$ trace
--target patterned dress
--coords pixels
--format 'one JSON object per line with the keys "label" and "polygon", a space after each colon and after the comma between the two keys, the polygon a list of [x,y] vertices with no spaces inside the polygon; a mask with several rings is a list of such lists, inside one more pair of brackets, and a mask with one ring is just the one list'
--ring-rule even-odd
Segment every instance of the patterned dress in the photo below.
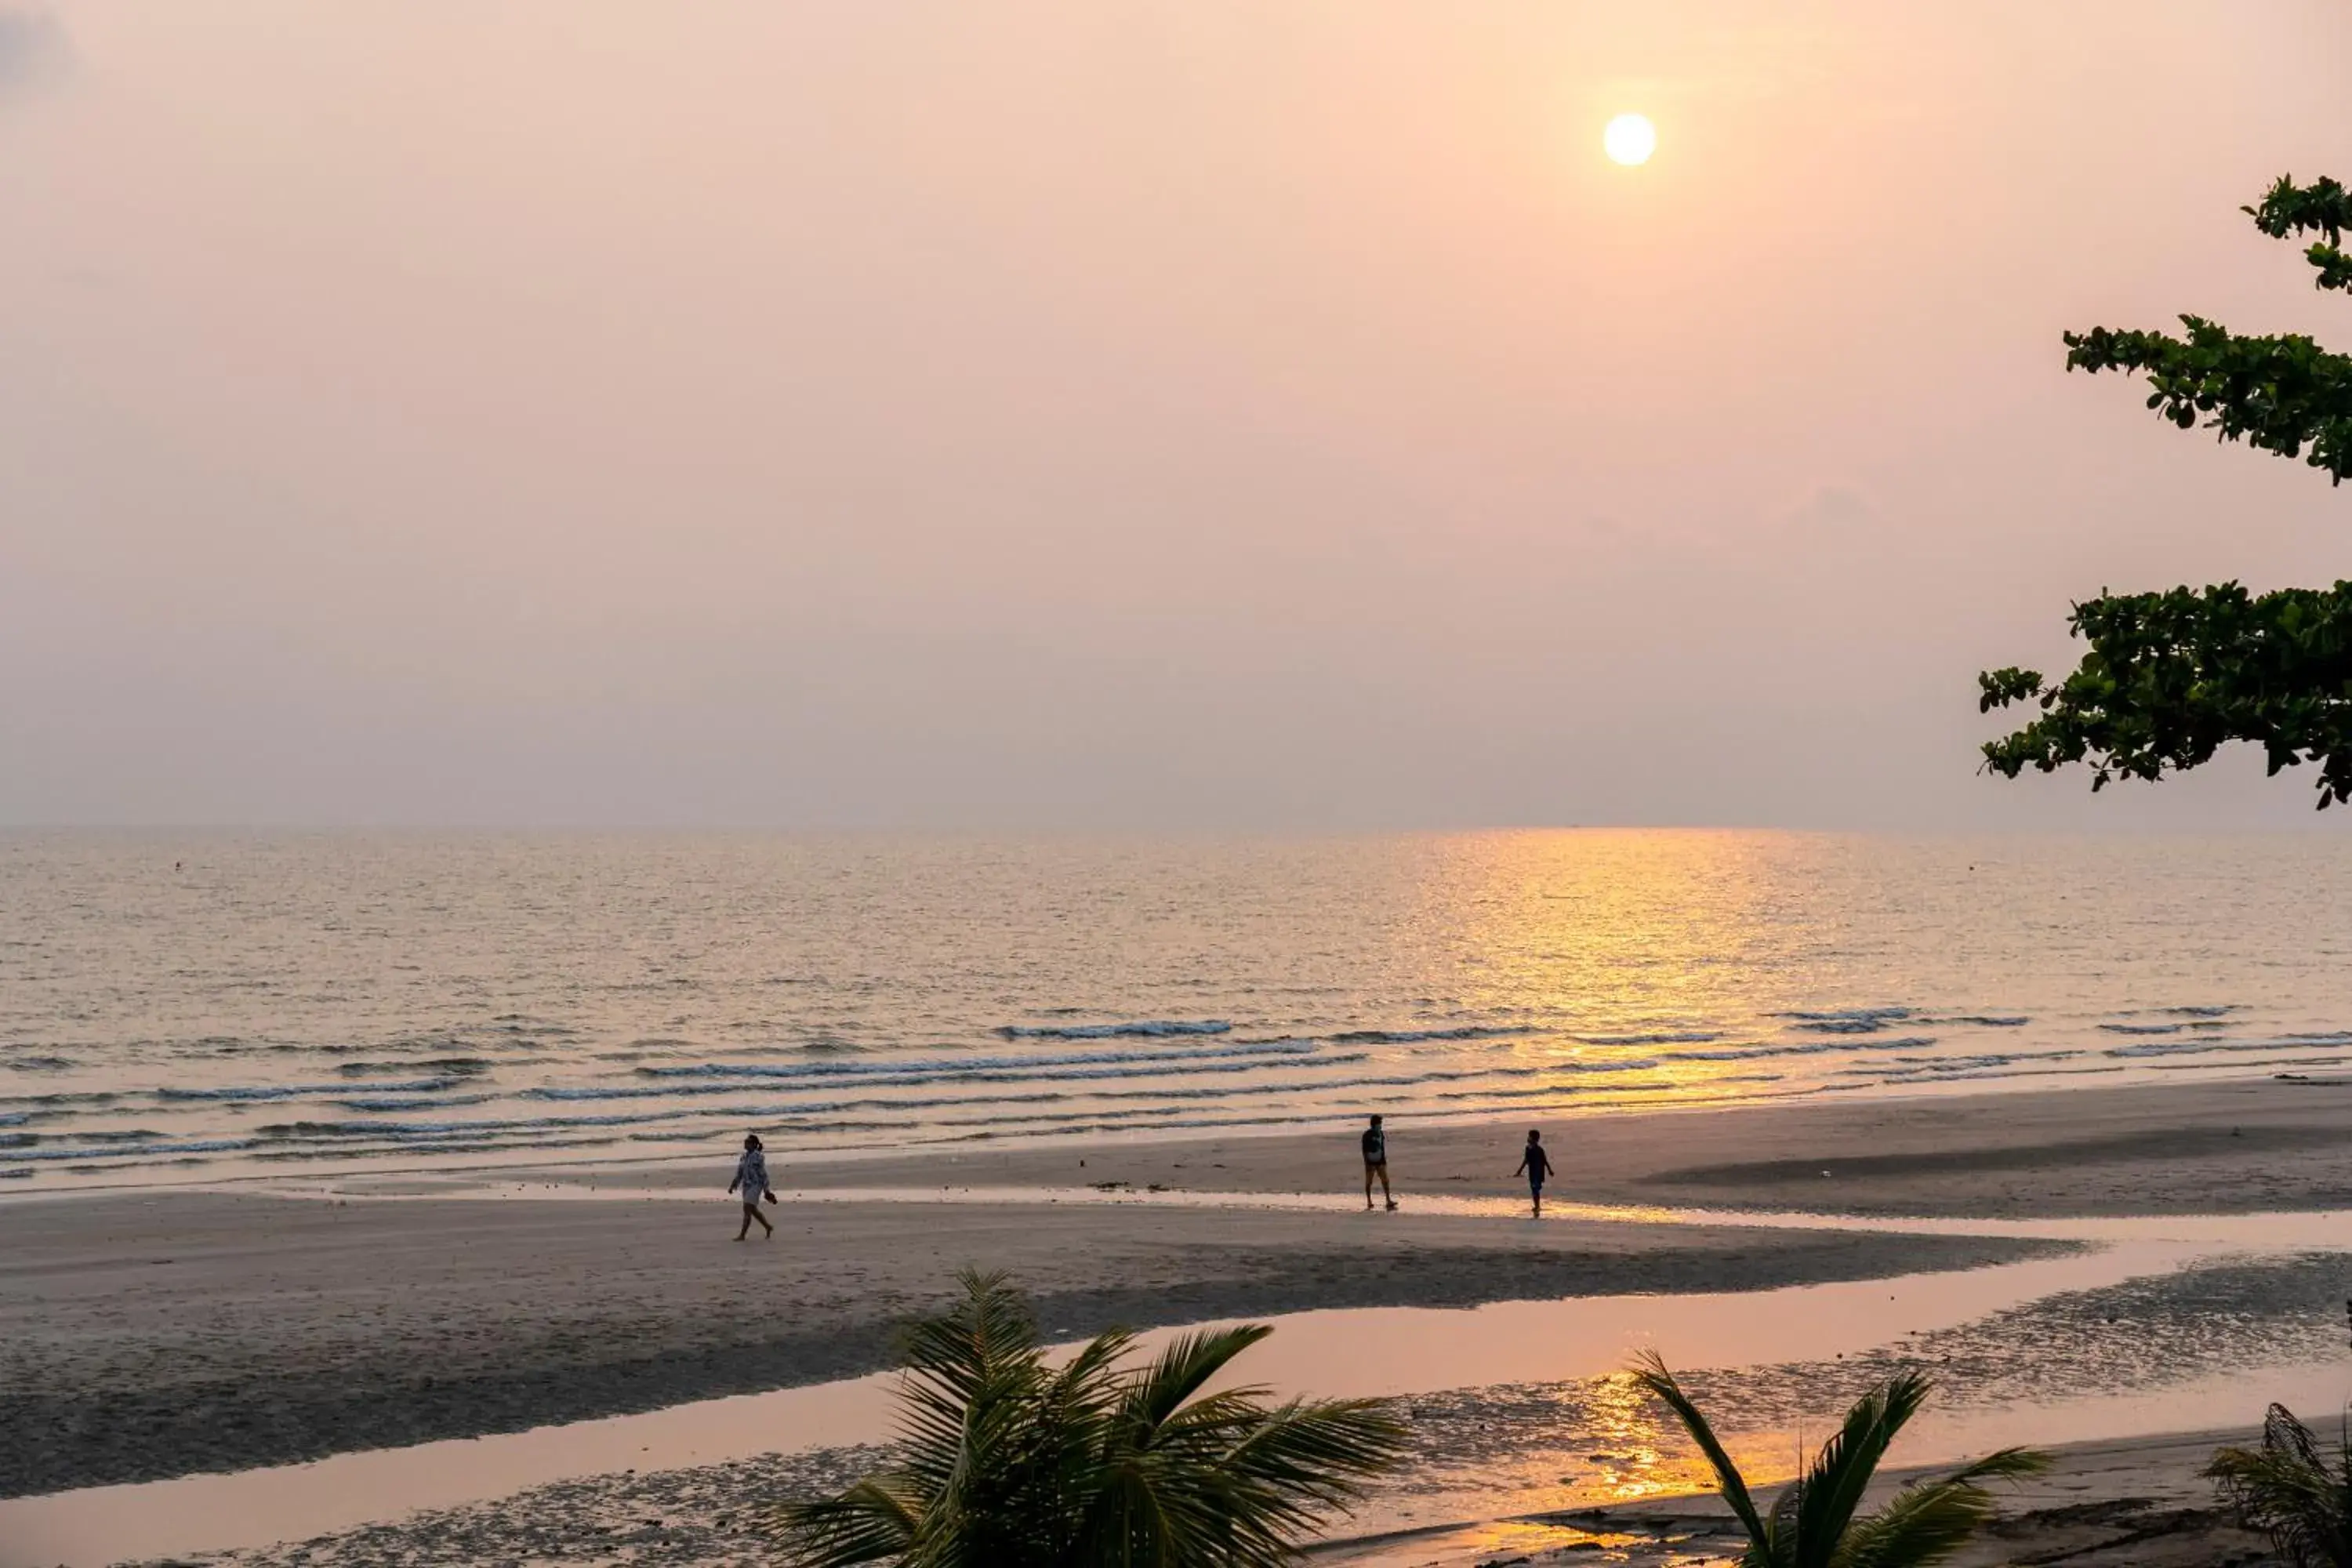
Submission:
{"label": "patterned dress", "polygon": [[741,1155],[733,1179],[729,1187],[730,1193],[735,1193],[740,1188],[741,1201],[747,1205],[756,1205],[769,1188],[769,1180],[762,1152],[751,1149]]}

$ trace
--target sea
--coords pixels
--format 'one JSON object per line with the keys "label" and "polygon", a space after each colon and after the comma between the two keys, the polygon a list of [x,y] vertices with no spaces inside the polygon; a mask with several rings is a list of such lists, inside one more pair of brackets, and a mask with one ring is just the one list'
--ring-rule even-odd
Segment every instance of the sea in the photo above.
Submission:
{"label": "sea", "polygon": [[320,1173],[718,1156],[751,1130],[778,1155],[1034,1140],[1285,1131],[1360,1118],[1570,1117],[1666,1105],[2341,1073],[2352,1057],[2352,844],[2326,834],[2219,837],[1912,837],[1741,831],[1531,830],[1298,839],[881,837],[791,835],[66,832],[0,833],[0,1193]]}

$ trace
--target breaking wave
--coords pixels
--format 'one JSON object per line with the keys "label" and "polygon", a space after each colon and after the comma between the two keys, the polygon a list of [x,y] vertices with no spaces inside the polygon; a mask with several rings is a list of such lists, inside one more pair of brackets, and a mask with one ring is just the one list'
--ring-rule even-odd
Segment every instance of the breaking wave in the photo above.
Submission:
{"label": "breaking wave", "polygon": [[1334,1043],[1345,1044],[1366,1043],[1396,1044],[1443,1041],[1462,1041],[1524,1036],[1540,1032],[1533,1026],[1464,1026],[1439,1029],[1360,1029],[1336,1033],[1326,1037]]}
{"label": "breaking wave", "polygon": [[[160,1100],[226,1101],[268,1101],[312,1096],[349,1094],[353,1087],[350,1083],[200,1088],[161,1088],[151,1091]],[[454,1075],[374,1086],[381,1092],[426,1093],[456,1087],[465,1080]]]}
{"label": "breaking wave", "polygon": [[1676,1032],[1640,1033],[1616,1035],[1583,1035],[1576,1037],[1582,1043],[1604,1047],[1712,1042],[1725,1037],[1723,1031],[1682,1031]]}
{"label": "breaking wave", "polygon": [[1795,1011],[1777,1015],[1802,1031],[1821,1034],[1853,1035],[1877,1033],[1900,1021],[1915,1016],[1915,1009],[1906,1006],[1888,1006],[1817,1011]]}
{"label": "breaking wave", "polygon": [[1190,1036],[1213,1036],[1230,1033],[1234,1026],[1225,1020],[1148,1020],[1105,1024],[1057,1026],[1002,1026],[994,1032],[1005,1039],[1029,1038],[1078,1040],[1135,1037],[1150,1037]]}
{"label": "breaking wave", "polygon": [[1054,1068],[1113,1064],[1210,1063],[1225,1058],[1308,1055],[1320,1048],[1311,1040],[1276,1039],[1225,1043],[1196,1049],[1145,1049],[1023,1054],[1013,1056],[803,1061],[789,1063],[704,1063],[677,1066],[641,1066],[634,1070],[644,1077],[747,1078],[768,1079],[902,1079],[922,1075],[961,1074],[988,1071],[1036,1072]]}

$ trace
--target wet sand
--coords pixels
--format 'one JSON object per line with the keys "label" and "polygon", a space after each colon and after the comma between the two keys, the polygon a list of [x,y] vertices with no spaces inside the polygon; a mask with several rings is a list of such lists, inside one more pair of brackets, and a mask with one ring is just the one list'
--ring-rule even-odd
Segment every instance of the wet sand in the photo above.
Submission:
{"label": "wet sand", "polygon": [[[2259,1440],[2253,1430],[2229,1430],[2067,1446],[2050,1450],[2054,1463],[2044,1475],[2000,1487],[2001,1512],[1975,1541],[1948,1561],[1954,1568],[2063,1563],[2070,1568],[2221,1568],[2273,1563],[2263,1536],[2241,1528],[2217,1506],[2212,1486],[2200,1473],[2217,1446]],[[1735,1559],[1745,1538],[1719,1499],[1702,1496],[1535,1517],[1447,1539],[1445,1532],[1318,1554],[1334,1568],[1459,1568],[1503,1563],[1542,1568],[1610,1562],[1649,1567]],[[1864,1503],[1875,1507],[1903,1483],[1944,1467],[1883,1475]]]}
{"label": "wet sand", "polygon": [[[1509,1194],[1521,1127],[1398,1121],[1391,1152],[1406,1211],[1394,1215],[1208,1207],[839,1201],[785,1207],[777,1240],[734,1246],[723,1164],[640,1168],[629,1182],[712,1188],[707,1210],[670,1198],[590,1202],[404,1198],[350,1202],[165,1192],[0,1204],[0,1495],[18,1496],[531,1426],[841,1377],[887,1365],[898,1325],[944,1302],[960,1264],[1007,1268],[1029,1289],[1053,1334],[1343,1306],[1447,1306],[1580,1295],[1744,1289],[1975,1266],[2024,1256],[2049,1244],[1996,1238],[1415,1215],[1416,1194]],[[2003,1216],[2352,1206],[2352,1089],[2242,1082],[2163,1089],[1774,1106],[1555,1122],[1558,1196],[1589,1201]],[[1330,1191],[1358,1179],[1351,1129],[1316,1135],[941,1153],[874,1161],[776,1163],[778,1188],[1158,1183],[1207,1191]]]}
{"label": "wet sand", "polygon": [[[418,1563],[635,1563],[646,1568],[734,1568],[774,1558],[760,1520],[776,1488],[803,1496],[840,1488],[880,1458],[874,1449],[835,1450],[771,1469],[758,1484],[747,1485],[741,1467],[721,1467],[560,1483],[493,1504],[428,1513],[403,1521],[278,1547],[170,1559],[181,1568],[404,1568]],[[2056,1447],[2050,1473],[2004,1488],[2002,1515],[1954,1562],[1955,1568],[2062,1562],[2073,1568],[2218,1568],[2269,1563],[2262,1540],[2222,1516],[2200,1471],[2218,1444],[2253,1441],[2252,1431],[2219,1431]],[[1565,1568],[1570,1564],[1615,1563],[1633,1568],[1692,1568],[1735,1559],[1740,1538],[1727,1511],[1714,1496],[1676,1496],[1635,1503],[1332,1542],[1307,1558],[1329,1568]],[[1871,1498],[1874,1505],[1906,1479],[1948,1467],[1885,1475]]]}
{"label": "wet sand", "polygon": [[[1706,1481],[1704,1466],[1660,1411],[1629,1396],[1621,1372],[1628,1346],[1646,1340],[1664,1350],[1761,1485],[1783,1475],[1801,1434],[1830,1430],[1853,1397],[1901,1366],[1932,1367],[1938,1391],[1904,1445],[1913,1463],[1965,1457],[2019,1441],[2045,1445],[2149,1432],[2195,1430],[2244,1419],[2273,1397],[2307,1408],[2347,1391],[2338,1331],[2344,1252],[2215,1253],[2211,1242],[2117,1243],[2116,1247],[1973,1272],[1809,1286],[1765,1294],[1594,1298],[1491,1305],[1470,1313],[1362,1310],[1295,1316],[1251,1362],[1279,1390],[1384,1394],[1398,1398],[1414,1437],[1412,1458],[1378,1485],[1349,1532],[1419,1531],[1684,1494]],[[710,1565],[761,1560],[754,1521],[762,1504],[830,1486],[878,1456],[839,1447],[887,1436],[889,1380],[868,1378],[498,1437],[341,1456],[326,1463],[0,1502],[0,1568],[81,1567],[214,1545],[222,1562],[360,1566],[395,1562],[564,1562],[625,1537],[628,1559]],[[2344,1237],[2339,1215],[2305,1233]]]}
{"label": "wet sand", "polygon": [[2050,1250],[2050,1243],[1857,1233],[1077,1205],[821,1204],[782,1208],[777,1239],[734,1244],[731,1203],[385,1200],[342,1205],[289,1198],[183,1194],[0,1205],[0,1495],[16,1496],[525,1427],[853,1375],[887,1366],[900,1323],[947,1304],[959,1266],[1006,1268],[1034,1295],[1041,1322],[1055,1336],[1314,1308],[1383,1305],[1465,1306],[1486,1300],[1641,1292],[1736,1290],[1973,1266]]}

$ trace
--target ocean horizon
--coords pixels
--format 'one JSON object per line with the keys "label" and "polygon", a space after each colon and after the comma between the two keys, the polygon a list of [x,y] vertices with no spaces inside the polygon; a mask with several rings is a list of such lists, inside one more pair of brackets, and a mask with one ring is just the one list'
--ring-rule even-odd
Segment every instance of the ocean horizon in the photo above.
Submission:
{"label": "ocean horizon", "polygon": [[2313,835],[1944,837],[1729,829],[1580,828],[1296,837],[599,832],[10,830],[0,843],[0,1191],[383,1168],[710,1154],[753,1130],[780,1155],[1050,1137],[1267,1131],[1358,1117],[1538,1119],[1675,1104],[2094,1084],[2325,1070],[2352,1059],[2352,1000],[2336,914],[2352,900],[2352,847]]}

